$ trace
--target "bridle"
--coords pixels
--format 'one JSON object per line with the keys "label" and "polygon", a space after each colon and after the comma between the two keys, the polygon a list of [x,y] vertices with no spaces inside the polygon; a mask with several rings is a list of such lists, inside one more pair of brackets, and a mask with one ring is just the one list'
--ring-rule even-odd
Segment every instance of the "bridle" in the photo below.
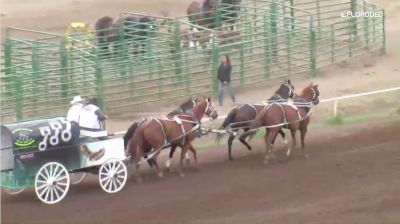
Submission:
{"label": "bridle", "polygon": [[287,82],[286,81],[283,85],[287,87],[289,90],[288,95],[289,97],[292,96],[292,98],[296,96],[296,94],[294,90],[292,85]]}
{"label": "bridle", "polygon": [[312,90],[313,94],[311,101],[315,104],[315,100],[316,101],[318,96],[317,95],[316,90],[315,92],[314,88],[311,87],[310,89]]}
{"label": "bridle", "polygon": [[210,103],[207,99],[206,102],[207,103],[204,113],[206,115],[209,117],[212,117],[213,114],[217,112],[216,111],[212,103]]}

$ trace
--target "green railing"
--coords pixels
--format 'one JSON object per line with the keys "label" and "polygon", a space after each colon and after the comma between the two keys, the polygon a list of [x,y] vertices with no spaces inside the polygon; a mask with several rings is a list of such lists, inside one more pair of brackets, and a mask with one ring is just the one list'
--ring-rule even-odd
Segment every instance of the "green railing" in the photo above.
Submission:
{"label": "green railing", "polygon": [[[4,45],[4,68],[1,74],[1,121],[8,121],[64,113],[72,97],[78,94],[86,97],[97,96],[108,113],[114,114],[132,111],[144,104],[181,98],[185,96],[216,92],[216,73],[221,55],[229,54],[233,65],[233,86],[244,86],[257,84],[269,79],[305,73],[316,75],[321,67],[369,52],[385,51],[384,18],[341,18],[340,13],[348,11],[375,11],[385,13],[377,6],[361,1],[349,0],[335,3],[325,0],[318,0],[306,3],[299,3],[295,0],[270,1],[266,0],[243,1],[237,9],[237,17],[233,17],[231,11],[232,5],[221,5],[213,12],[216,29],[210,29],[189,23],[187,17],[169,18],[151,16],[151,23],[126,22],[120,24],[110,31],[107,37],[114,38],[113,44],[101,45],[97,44],[94,33],[80,33],[67,36],[9,27]],[[132,13],[121,13],[121,17],[142,15]],[[230,20],[235,20],[234,31],[230,31]],[[196,46],[189,46],[187,39],[191,39]],[[189,27],[195,27],[199,32],[190,32]],[[146,32],[145,39],[140,33]]]}

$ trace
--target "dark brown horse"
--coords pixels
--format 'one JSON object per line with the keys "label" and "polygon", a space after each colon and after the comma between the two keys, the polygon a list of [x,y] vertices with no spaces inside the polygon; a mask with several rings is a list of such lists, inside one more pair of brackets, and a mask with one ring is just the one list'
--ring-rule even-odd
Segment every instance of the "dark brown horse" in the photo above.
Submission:
{"label": "dark brown horse", "polygon": [[193,114],[188,114],[184,113],[177,115],[174,119],[162,118],[157,118],[147,119],[137,125],[136,126],[125,139],[127,140],[127,150],[136,166],[138,180],[140,180],[139,168],[140,166],[140,161],[146,154],[149,157],[154,159],[154,165],[160,177],[164,176],[163,175],[157,163],[157,157],[161,150],[163,148],[171,146],[174,147],[178,146],[182,148],[178,172],[179,172],[181,176],[184,176],[182,168],[184,156],[191,146],[191,142],[195,139],[197,135],[196,131],[200,126],[200,121],[204,115],[211,117],[212,119],[216,119],[219,116],[214,108],[210,98],[199,99],[198,101],[193,109]]}
{"label": "dark brown horse", "polygon": [[[186,11],[190,22],[197,25],[211,29],[216,28],[218,24],[216,22],[217,18],[217,14],[216,9],[221,6],[218,0],[204,0],[203,2],[197,1],[191,2],[188,7]],[[223,12],[221,17],[221,22],[226,20],[229,23],[234,24],[235,19],[238,15],[238,11],[240,10],[239,6],[242,0],[222,0],[223,6]],[[232,31],[234,26],[231,26]]]}
{"label": "dark brown horse", "polygon": [[[130,16],[121,16],[118,20],[114,22],[114,19],[108,16],[105,16],[101,18],[96,22],[95,27],[97,42],[98,46],[108,54],[110,49],[111,44],[118,51],[119,46],[118,41],[123,40],[123,39],[127,41],[129,47],[133,47],[133,54],[141,53],[145,52],[146,44],[147,44],[146,40],[152,36],[152,31],[154,28],[154,19],[146,16]],[[120,28],[122,32],[120,34]]]}
{"label": "dark brown horse", "polygon": [[262,128],[266,129],[265,141],[266,143],[266,154],[264,162],[268,163],[270,156],[274,157],[272,150],[273,141],[278,133],[283,128],[288,128],[290,131],[292,139],[292,144],[291,149],[289,148],[287,152],[287,156],[290,156],[290,151],[296,147],[296,130],[300,130],[301,136],[301,147],[303,155],[307,158],[308,156],[305,152],[305,137],[308,125],[310,121],[311,109],[312,104],[317,105],[319,102],[319,94],[318,85],[313,85],[312,83],[302,91],[300,95],[296,97],[293,104],[287,103],[274,103],[263,109],[252,123],[249,132],[243,134],[242,136],[247,136],[250,132],[253,134],[255,130]]}
{"label": "dark brown horse", "polygon": [[[228,142],[228,151],[229,159],[232,160],[233,158],[231,153],[232,145],[233,141],[236,136],[239,130],[249,131],[251,123],[256,117],[259,112],[269,105],[262,104],[244,104],[233,109],[229,112],[222,125],[220,129],[228,130],[229,135]],[[295,94],[294,87],[289,80],[284,82],[271,98],[268,99],[269,102],[286,102],[288,98],[293,98]],[[245,140],[246,136],[239,137],[239,141],[243,144],[251,151],[251,147]],[[286,143],[285,135],[283,131],[280,131],[280,133]],[[219,135],[217,137],[218,141],[223,136]]]}
{"label": "dark brown horse", "polygon": [[[192,110],[196,104],[198,100],[197,98],[191,98],[189,99],[167,114],[167,117],[173,118],[175,116],[184,113],[188,113],[192,114]],[[123,137],[124,141],[124,147],[126,150],[128,142],[128,141],[131,136],[132,136],[138,125],[142,122],[143,122],[143,118],[142,120],[136,121],[132,124]],[[169,170],[173,156],[174,153],[176,149],[176,145],[170,149],[169,157],[166,162],[166,166],[168,170]],[[147,158],[146,154],[144,157],[150,166],[152,168],[154,164],[154,160],[151,158]],[[190,149],[194,155],[195,160],[196,162],[197,157],[196,153],[197,152],[192,149],[193,147],[190,148]],[[186,156],[187,163],[189,163],[189,158],[188,154],[184,155]]]}

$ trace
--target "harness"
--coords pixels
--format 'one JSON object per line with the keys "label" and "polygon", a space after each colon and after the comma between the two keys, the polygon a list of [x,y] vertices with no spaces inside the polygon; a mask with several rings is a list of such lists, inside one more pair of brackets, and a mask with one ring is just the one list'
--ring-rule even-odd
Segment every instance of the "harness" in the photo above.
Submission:
{"label": "harness", "polygon": [[288,84],[290,83],[285,82],[283,85],[287,87],[289,90],[288,96],[292,95],[292,93],[295,95],[294,91],[291,85]]}

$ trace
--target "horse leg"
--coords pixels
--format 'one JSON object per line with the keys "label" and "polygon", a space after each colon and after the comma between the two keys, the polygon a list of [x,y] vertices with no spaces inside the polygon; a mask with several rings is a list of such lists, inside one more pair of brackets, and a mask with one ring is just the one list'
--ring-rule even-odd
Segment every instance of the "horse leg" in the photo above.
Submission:
{"label": "horse leg", "polygon": [[[194,166],[197,170],[197,154],[196,150],[191,143],[190,145],[189,143],[189,150],[193,153],[194,161]],[[185,154],[188,155],[188,153]]]}
{"label": "horse leg", "polygon": [[189,146],[190,145],[186,144],[181,147],[182,148],[181,153],[179,165],[178,172],[182,178],[183,176],[184,178],[183,167],[183,160],[185,156],[186,152],[187,153]]}
{"label": "horse leg", "polygon": [[274,138],[277,133],[277,131],[273,129],[271,130],[266,130],[266,134],[264,138],[265,138],[266,146],[266,150],[265,155],[264,164],[268,164],[269,163],[269,159],[273,156],[272,151],[272,146],[273,148],[272,142]]}
{"label": "horse leg", "polygon": [[185,156],[186,164],[189,165],[190,165],[190,159],[188,151],[187,153],[186,151]]}
{"label": "horse leg", "polygon": [[164,175],[159,166],[157,162],[157,158],[160,152],[160,149],[153,158],[152,157],[153,161],[154,167],[157,174],[159,178],[163,178],[164,176]]}
{"label": "horse leg", "polygon": [[309,157],[307,153],[305,153],[305,136],[307,132],[307,127],[302,127],[300,128],[301,138],[301,145],[302,153],[305,158],[308,158]]}
{"label": "horse leg", "polygon": [[239,141],[247,147],[247,149],[251,151],[252,149],[250,145],[246,142],[245,138],[241,137],[240,136]]}
{"label": "horse leg", "polygon": [[168,171],[171,171],[170,166],[171,166],[171,162],[173,157],[173,155],[175,151],[177,146],[173,145],[172,145],[170,150],[169,157],[166,162],[166,164],[165,164]]}
{"label": "horse leg", "polygon": [[138,150],[138,154],[137,156],[134,160],[133,162],[135,166],[135,174],[136,180],[138,183],[142,183],[143,181],[142,177],[141,176],[140,169],[141,161],[142,157],[141,148]]}
{"label": "horse leg", "polygon": [[287,154],[288,155],[290,156],[291,152],[292,149],[294,152],[296,145],[296,129],[290,129],[292,140],[292,144],[291,148],[288,149]]}
{"label": "horse leg", "polygon": [[233,141],[235,137],[234,135],[230,134],[228,140],[228,150],[229,160],[233,160],[232,153],[231,155],[232,145]]}

